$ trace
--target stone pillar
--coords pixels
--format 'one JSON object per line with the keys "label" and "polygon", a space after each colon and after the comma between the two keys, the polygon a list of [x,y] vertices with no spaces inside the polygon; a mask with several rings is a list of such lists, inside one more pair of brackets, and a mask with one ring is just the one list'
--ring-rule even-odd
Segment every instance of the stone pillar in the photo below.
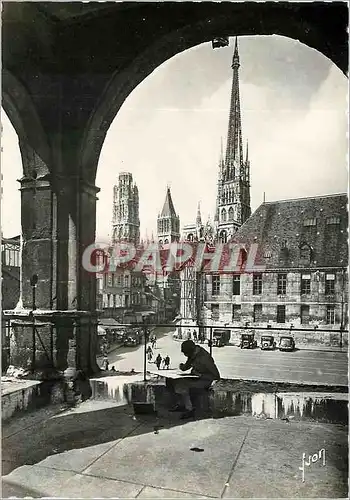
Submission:
{"label": "stone pillar", "polygon": [[[82,268],[82,253],[87,246],[94,242],[95,232],[96,187],[87,186],[76,179],[53,176],[46,172],[25,168],[26,175],[21,179],[22,233],[22,280],[21,297],[19,303],[22,307],[8,314],[13,319],[11,331],[11,365],[42,372],[64,371],[67,367],[82,369],[89,373],[99,370],[96,362],[97,342],[96,296],[96,276],[88,273]],[[35,290],[35,304],[33,304],[33,289],[30,278],[35,274],[39,277]]]}

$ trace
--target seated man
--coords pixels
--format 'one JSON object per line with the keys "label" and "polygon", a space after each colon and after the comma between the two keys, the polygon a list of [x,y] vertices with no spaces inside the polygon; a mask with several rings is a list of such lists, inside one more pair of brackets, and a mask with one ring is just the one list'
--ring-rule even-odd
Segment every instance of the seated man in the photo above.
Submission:
{"label": "seated man", "polygon": [[191,340],[187,340],[182,343],[181,348],[182,353],[188,358],[186,363],[181,363],[179,367],[181,371],[187,371],[192,367],[191,374],[199,377],[197,378],[182,378],[169,381],[168,387],[176,394],[182,397],[183,405],[176,405],[171,411],[181,411],[184,409],[185,411],[181,418],[189,418],[194,415],[194,410],[190,396],[190,389],[208,389],[214,380],[219,380],[220,376],[219,372],[212,357],[208,351],[202,347],[196,344]]}

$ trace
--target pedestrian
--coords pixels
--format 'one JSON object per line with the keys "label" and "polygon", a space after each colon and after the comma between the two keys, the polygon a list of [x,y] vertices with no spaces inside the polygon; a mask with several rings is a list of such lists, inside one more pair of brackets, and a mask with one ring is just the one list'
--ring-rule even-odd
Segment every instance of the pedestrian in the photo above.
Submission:
{"label": "pedestrian", "polygon": [[155,349],[156,347],[156,345],[157,339],[155,335],[154,334],[151,341],[152,343],[152,348]]}
{"label": "pedestrian", "polygon": [[156,364],[159,371],[161,365],[162,359],[161,355],[159,353],[156,359]]}
{"label": "pedestrian", "polygon": [[164,367],[167,369],[171,368],[170,367],[170,359],[169,355],[167,355],[164,360]]}
{"label": "pedestrian", "polygon": [[187,331],[187,340],[191,340],[191,333],[189,329]]}
{"label": "pedestrian", "polygon": [[151,362],[153,356],[153,352],[151,346],[149,345],[146,352],[147,352],[147,357],[149,362]]}
{"label": "pedestrian", "polygon": [[114,365],[113,367],[112,365],[111,370],[112,372],[116,372]]}
{"label": "pedestrian", "polygon": [[194,342],[197,342],[197,335],[196,330],[193,330],[193,338]]}
{"label": "pedestrian", "polygon": [[109,367],[109,361],[107,356],[104,356],[104,358],[102,364],[102,369],[106,371],[108,371]]}
{"label": "pedestrian", "polygon": [[181,411],[185,410],[181,417],[182,419],[194,416],[194,408],[190,396],[190,390],[195,389],[204,391],[208,389],[214,380],[219,380],[220,376],[219,372],[211,355],[206,349],[196,344],[191,340],[187,340],[182,343],[181,348],[182,353],[187,357],[187,361],[179,365],[180,371],[186,371],[192,368],[191,375],[197,376],[197,378],[182,378],[170,380],[167,384],[168,389],[174,394],[180,396],[183,404],[178,404],[170,410],[172,411]]}

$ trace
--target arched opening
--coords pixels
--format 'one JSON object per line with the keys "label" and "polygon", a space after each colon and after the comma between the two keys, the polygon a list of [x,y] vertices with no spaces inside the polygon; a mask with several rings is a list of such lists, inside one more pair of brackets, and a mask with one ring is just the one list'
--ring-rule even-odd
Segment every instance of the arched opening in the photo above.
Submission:
{"label": "arched opening", "polygon": [[226,222],[227,220],[227,214],[226,209],[222,209],[221,214],[221,220],[222,222]]}
{"label": "arched opening", "polygon": [[233,207],[230,207],[228,211],[228,220],[230,221],[234,220],[234,212]]}
{"label": "arched opening", "polygon": [[220,233],[220,234],[219,238],[221,243],[227,243],[227,232],[226,230],[222,230]]}

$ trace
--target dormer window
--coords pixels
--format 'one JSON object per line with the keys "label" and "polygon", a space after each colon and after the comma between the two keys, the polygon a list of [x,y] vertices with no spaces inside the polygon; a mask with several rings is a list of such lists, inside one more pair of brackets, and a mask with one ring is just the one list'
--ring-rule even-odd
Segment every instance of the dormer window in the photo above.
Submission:
{"label": "dormer window", "polygon": [[307,218],[309,219],[305,219],[303,223],[304,227],[316,226],[316,218]]}
{"label": "dormer window", "polygon": [[330,217],[326,219],[326,224],[329,225],[340,224],[340,217],[338,216],[333,216],[335,217]]}
{"label": "dormer window", "polygon": [[305,262],[310,263],[312,259],[312,247],[306,243],[302,243],[299,248],[300,254],[300,259]]}

